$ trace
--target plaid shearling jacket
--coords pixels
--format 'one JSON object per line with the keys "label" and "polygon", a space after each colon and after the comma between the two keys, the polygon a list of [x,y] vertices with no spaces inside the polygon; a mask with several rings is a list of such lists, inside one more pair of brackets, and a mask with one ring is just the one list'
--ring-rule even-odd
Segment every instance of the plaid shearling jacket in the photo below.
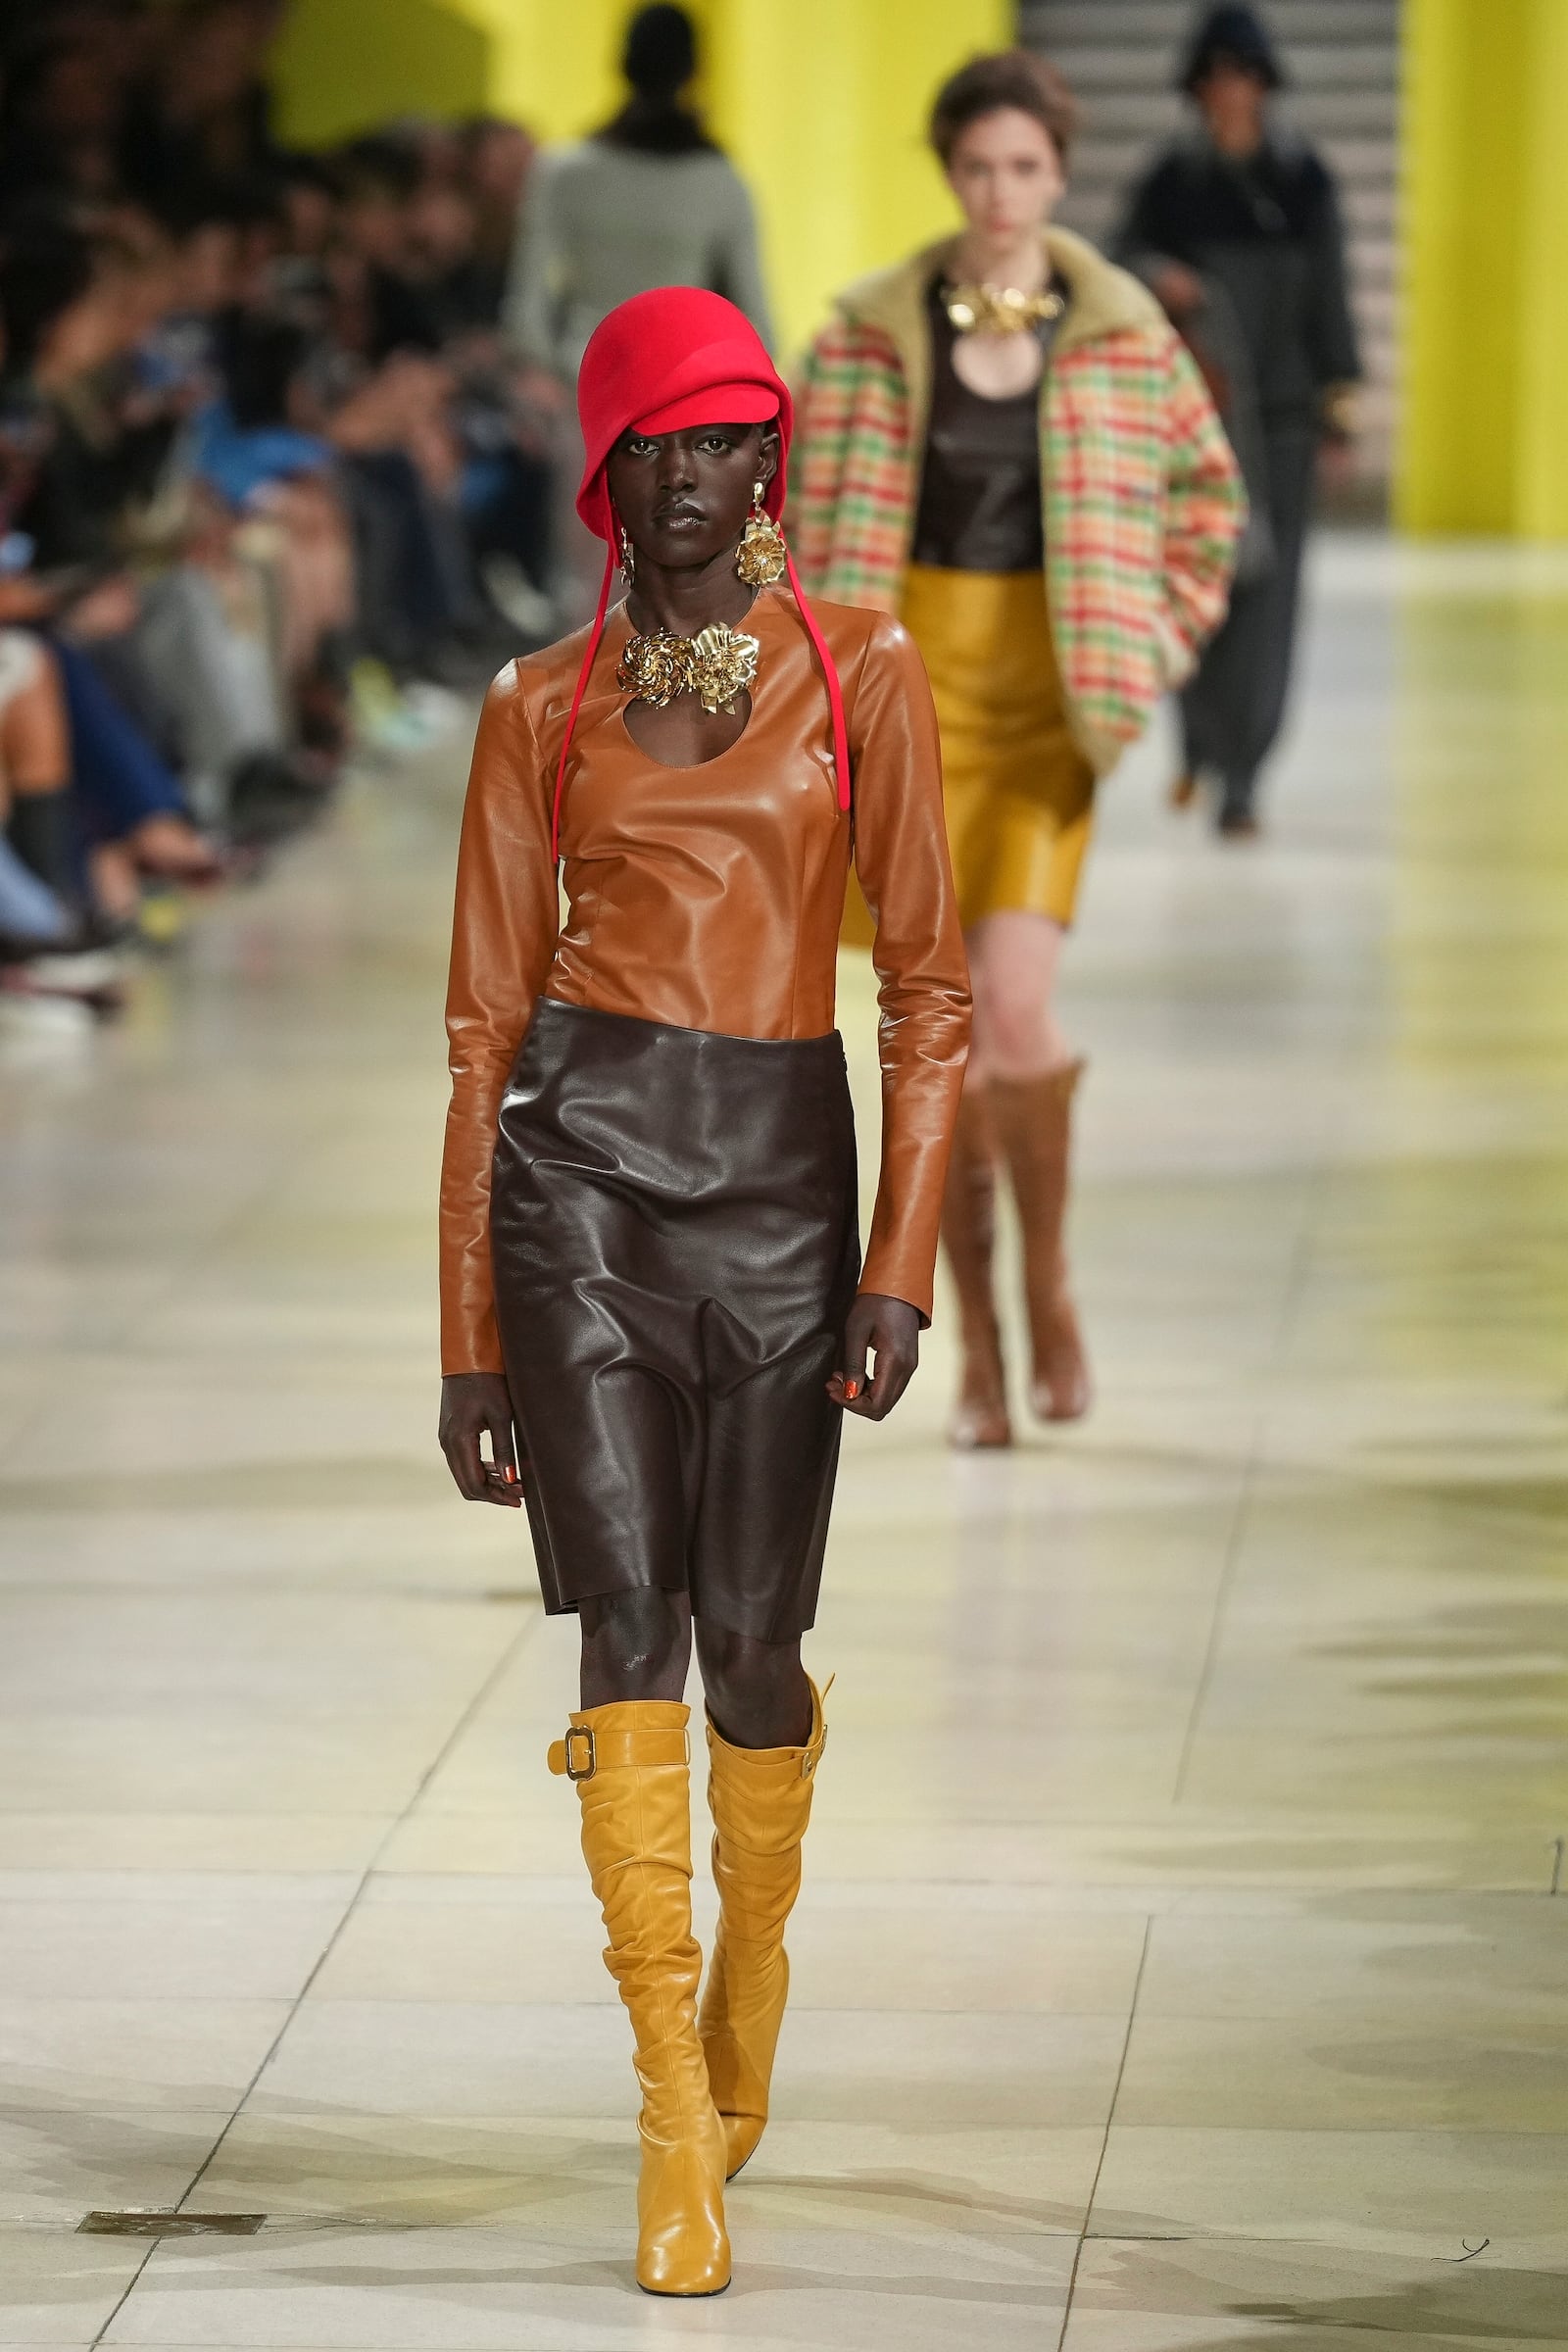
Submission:
{"label": "plaid shearling jacket", "polygon": [[[1220,620],[1246,507],[1238,469],[1199,371],[1149,292],[1078,236],[1053,227],[1045,233],[1050,262],[1068,288],[1068,301],[1042,385],[1041,444],[1047,594],[1071,730],[1098,775],[1108,771],[1165,691],[1189,674],[1202,641]],[[898,611],[913,531],[931,387],[926,289],[953,248],[941,244],[848,290],[809,353],[800,390],[790,516],[792,544],[807,587],[826,599]]]}

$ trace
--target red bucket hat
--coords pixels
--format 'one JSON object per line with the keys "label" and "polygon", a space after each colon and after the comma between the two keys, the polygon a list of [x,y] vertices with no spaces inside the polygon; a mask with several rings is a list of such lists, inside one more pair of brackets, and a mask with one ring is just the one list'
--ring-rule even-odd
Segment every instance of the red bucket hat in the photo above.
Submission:
{"label": "red bucket hat", "polygon": [[[607,543],[607,563],[589,644],[571,706],[556,780],[552,843],[559,857],[560,816],[567,755],[605,623],[616,560],[614,515],[606,478],[607,462],[619,437],[631,429],[652,435],[688,430],[705,423],[778,423],[780,463],[764,497],[765,510],[777,520],[785,504],[787,460],[795,421],[792,398],[756,330],[739,308],[710,290],[676,287],[651,290],[627,300],[608,315],[587,343],[579,373],[577,403],[585,449],[585,467],[575,506],[586,526]],[[792,557],[786,569],[803,620],[823,670],[830,708],[839,808],[847,812],[852,803],[843,694],[834,662],[799,582]]]}

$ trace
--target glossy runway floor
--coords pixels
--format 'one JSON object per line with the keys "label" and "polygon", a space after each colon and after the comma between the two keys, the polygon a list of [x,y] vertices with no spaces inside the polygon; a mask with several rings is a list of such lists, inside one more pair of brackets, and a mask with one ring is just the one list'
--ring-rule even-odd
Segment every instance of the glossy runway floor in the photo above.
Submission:
{"label": "glossy runway floor", "polygon": [[[1070,971],[1073,1023],[1090,1054],[1077,1238],[1103,1399],[1091,1422],[998,1459],[955,1460],[937,1443],[951,1366],[939,1333],[917,1391],[885,1431],[853,1430],[814,1668],[837,1671],[772,2131],[731,2200],[736,2284],[713,2304],[659,2306],[632,2288],[632,2072],[575,1843],[576,1804],[543,1765],[570,1695],[571,1634],[541,1620],[514,1518],[458,1504],[433,1448],[431,1200],[443,1086],[438,1013],[459,757],[358,786],[334,834],[210,916],[120,1031],[77,1055],[8,1044],[0,1626],[0,2340],[34,2345],[624,2348],[1140,2352],[1345,2344],[1568,2346],[1568,1910],[1563,1497],[1568,1466],[1568,567],[1345,541],[1321,559],[1306,684],[1265,848],[1228,853],[1160,808],[1155,746],[1114,787]],[[266,2215],[256,2235],[142,2239],[75,2233],[92,2207]],[[862,1088],[869,1063],[868,996],[858,975],[844,1004]]]}

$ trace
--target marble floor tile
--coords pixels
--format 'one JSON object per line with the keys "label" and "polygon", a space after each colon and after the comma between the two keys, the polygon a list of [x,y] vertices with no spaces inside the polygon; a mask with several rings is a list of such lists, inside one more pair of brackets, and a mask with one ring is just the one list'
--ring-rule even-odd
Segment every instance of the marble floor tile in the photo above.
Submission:
{"label": "marble floor tile", "polygon": [[72,2352],[94,2345],[146,2258],[146,2245],[130,2241],[79,2236],[64,2229],[20,2229],[0,2227],[0,2343],[11,2352],[27,2352],[28,2347],[72,2348]]}
{"label": "marble floor tile", "polygon": [[[273,2216],[362,2222],[403,2229],[464,2224],[613,2229],[623,2224],[635,2181],[636,2148],[619,2119],[388,2117],[304,2108],[246,2112],[233,2121],[190,2203],[195,2210],[265,2210]],[[842,2220],[869,2233],[917,2231],[923,2215],[955,2234],[1073,2234],[1084,2221],[1104,2136],[1102,2128],[798,2120],[776,2115],[743,2178],[728,2191],[737,2212],[798,2228],[827,2228]]]}
{"label": "marble floor tile", "polygon": [[10,1901],[0,1892],[0,2000],[35,1998],[287,2000],[299,1995],[344,1915],[344,1897],[271,1903],[197,1896],[149,1902],[129,1897]]}
{"label": "marble floor tile", "polygon": [[[1128,2015],[1144,1942],[1144,1920],[1138,1913],[1079,1916],[1059,1911],[1036,1917],[919,1900],[919,1891],[891,1886],[861,1908],[808,1904],[797,1911],[789,1935],[792,2007],[913,2011],[1008,2011]],[[385,1898],[360,1906],[344,1926],[312,1989],[326,1999],[491,2002],[614,2000],[614,1989],[599,1963],[604,1929],[586,1887],[572,1887],[564,1902],[543,1903],[523,1889],[460,1905],[397,1904]]]}
{"label": "marble floor tile", "polygon": [[[628,2027],[619,2010],[600,2001],[569,2007],[306,1999],[251,2097],[258,2113],[312,2103],[386,2115],[605,2117],[630,2115],[635,2107]],[[800,2009],[786,2018],[777,2113],[830,2122],[858,2120],[869,2097],[879,2118],[899,2126],[933,2118],[959,2124],[1090,2126],[1106,2121],[1125,2036],[1125,2019],[1113,2017]]]}
{"label": "marble floor tile", "polygon": [[1528,2270],[1568,2271],[1568,2133],[1439,2130],[1231,2129],[1195,2125],[1133,2128],[1115,2124],[1110,2132],[1093,2207],[1091,2230],[1106,2238],[1191,2236],[1290,2240],[1348,2249],[1434,2255],[1452,2263],[1489,2236],[1504,2258]]}
{"label": "marble floor tile", "polygon": [[1347,2342],[1391,2340],[1425,2347],[1469,2347],[1481,2342],[1504,2352],[1565,2345],[1564,2295],[1568,2276],[1518,2266],[1503,2247],[1487,2247],[1468,2262],[1348,2250],[1340,2245],[1260,2246],[1254,2241],[1209,2239],[1142,2244],[1090,2238],[1079,2262],[1063,2352],[1200,2352],[1217,2344],[1262,2352],[1287,2343],[1293,2352],[1343,2352]]}
{"label": "marble floor tile", "polygon": [[0,2105],[0,2256],[8,2226],[46,2223],[72,2230],[88,2210],[146,2208],[168,2210],[184,2195],[230,2121],[231,2104],[191,2112],[143,2106],[117,2111],[86,2096],[78,2103],[28,2109],[10,2089]]}
{"label": "marble floor tile", "polygon": [[63,1868],[161,1876],[169,1872],[211,1871],[222,1879],[235,1872],[364,1872],[387,1840],[397,1818],[385,1812],[344,1813],[313,1810],[232,1813],[154,1809],[140,1812],[110,1807],[105,1789],[105,1809],[94,1812],[0,1811],[0,1871],[52,1873]]}
{"label": "marble floor tile", "polygon": [[1415,2013],[1424,2027],[1464,2036],[1495,2032],[1507,2039],[1534,2031],[1550,2037],[1560,2025],[1568,1977],[1568,1903],[1540,1898],[1427,1898],[1384,1894],[1300,1900],[1268,1917],[1167,1915],[1154,1920],[1139,1990],[1140,2018],[1289,2019],[1305,2029],[1379,2022],[1407,2029]]}
{"label": "marble floor tile", "polygon": [[76,1998],[0,1998],[0,2078],[11,2100],[24,2109],[150,2108],[177,2111],[233,2107],[262,2063],[290,2012],[284,2000]]}
{"label": "marble floor tile", "polygon": [[270,2231],[235,2250],[219,2242],[159,2248],[104,2340],[107,2345],[313,2348],[372,2352],[442,2343],[483,2352],[615,2352],[653,2345],[711,2345],[725,2352],[763,2352],[800,2344],[856,2352],[941,2352],[971,2339],[1005,2352],[1037,2352],[1045,2332],[1059,2328],[1073,2246],[1071,2238],[998,2236],[988,2244],[947,2232],[925,2216],[905,2233],[865,2236],[852,2228],[794,2230],[737,2212],[732,2226],[736,2278],[726,2294],[704,2302],[669,2305],[642,2297],[633,2281],[622,2231],[486,2228],[397,2233],[320,2228]]}
{"label": "marble floor tile", "polygon": [[1127,2128],[1187,2123],[1198,2129],[1339,2130],[1418,2129],[1475,2132],[1560,2132],[1568,2115],[1568,2045],[1556,2017],[1530,2028],[1504,2028],[1488,2015],[1481,1987],[1471,2015],[1460,2025],[1450,2016],[1406,2013],[1402,2019],[1304,2014],[1220,2018],[1137,2015],[1115,2110]]}
{"label": "marble floor tile", "polygon": [[[1015,1826],[835,1822],[825,1808],[812,1827],[809,1865],[813,1880],[856,1885],[877,1880],[1171,1888],[1220,1886],[1449,1887],[1546,1892],[1554,1862],[1546,1820],[1518,1831],[1503,1817],[1496,1825],[1380,1816],[1363,1826],[1351,1810],[1320,1813],[1303,1805],[1289,1813],[1219,1808]],[[517,1814],[442,1815],[418,1807],[389,1834],[376,1865],[389,1876],[430,1873],[564,1877],[581,1868],[573,1822],[563,1810],[531,1817]]]}

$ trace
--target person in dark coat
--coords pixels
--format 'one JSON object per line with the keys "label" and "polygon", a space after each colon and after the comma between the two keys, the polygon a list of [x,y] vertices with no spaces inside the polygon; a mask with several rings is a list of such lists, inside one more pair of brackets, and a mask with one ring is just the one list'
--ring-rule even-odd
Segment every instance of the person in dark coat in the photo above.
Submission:
{"label": "person in dark coat", "polygon": [[1118,257],[1147,280],[1192,347],[1210,383],[1246,477],[1254,516],[1228,612],[1182,696],[1184,765],[1171,797],[1183,807],[1206,781],[1216,789],[1218,830],[1235,837],[1255,834],[1258,775],[1280,730],[1289,683],[1301,562],[1321,446],[1348,441],[1359,359],[1348,300],[1339,203],[1331,172],[1313,149],[1271,123],[1269,101],[1285,77],[1269,34],[1252,8],[1229,5],[1211,8],[1196,31],[1179,79],[1201,119],[1193,132],[1163,152],[1134,189],[1116,246]]}

